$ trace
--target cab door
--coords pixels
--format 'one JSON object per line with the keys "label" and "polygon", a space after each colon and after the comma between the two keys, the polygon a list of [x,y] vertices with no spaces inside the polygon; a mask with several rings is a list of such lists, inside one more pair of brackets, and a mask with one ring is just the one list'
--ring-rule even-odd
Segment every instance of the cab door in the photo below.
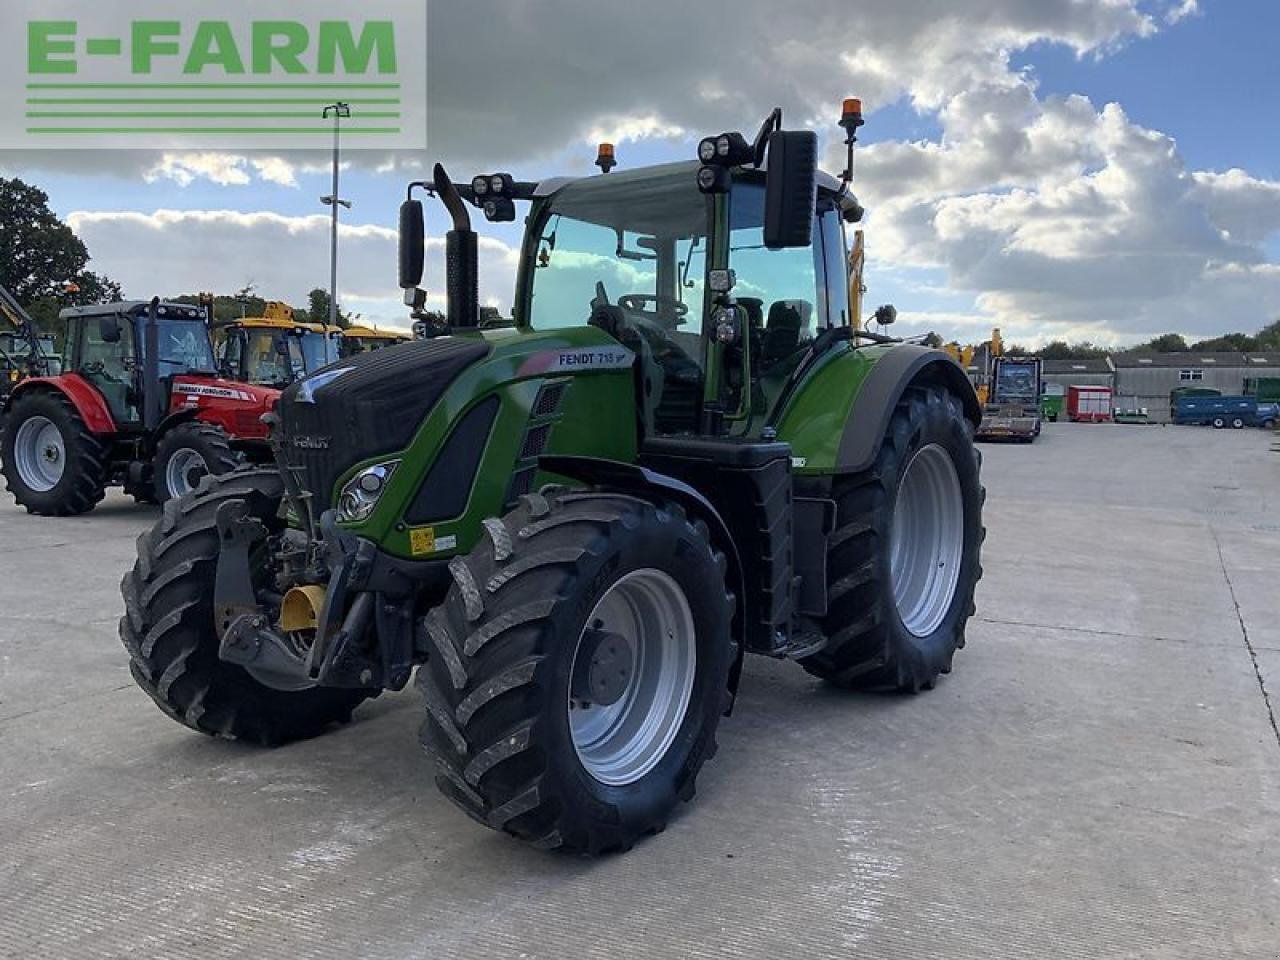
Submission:
{"label": "cab door", "polygon": [[140,422],[137,380],[138,356],[134,323],[128,316],[116,315],[112,317],[86,317],[79,320],[74,371],[88,381],[102,394],[115,421],[119,425]]}

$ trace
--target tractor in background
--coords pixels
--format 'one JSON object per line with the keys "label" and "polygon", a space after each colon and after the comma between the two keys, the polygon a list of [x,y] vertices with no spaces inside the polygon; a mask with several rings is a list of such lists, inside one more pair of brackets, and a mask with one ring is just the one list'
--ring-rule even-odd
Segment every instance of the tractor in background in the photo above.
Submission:
{"label": "tractor in background", "polygon": [[383,331],[372,327],[352,326],[343,330],[341,334],[341,356],[345,358],[406,342],[411,339],[410,335],[391,331]]}
{"label": "tractor in background", "polygon": [[267,302],[263,316],[238,319],[215,329],[214,338],[219,370],[227,378],[254,385],[282,389],[300,378],[338,360],[342,350],[342,331],[329,325],[296,321],[293,309],[282,301]]}
{"label": "tractor in background", "polygon": [[[275,466],[210,478],[139,540],[137,563],[121,584],[127,611],[119,626],[135,680],[169,717],[205,734],[268,745],[323,733],[383,690],[404,688],[416,668],[426,749],[441,791],[477,822],[544,848],[604,854],[662,830],[716,749],[716,727],[733,706],[746,653],[793,661],[834,687],[919,693],[950,672],[975,605],[984,500],[973,436],[982,414],[967,376],[945,353],[864,329],[855,311],[846,227],[863,216],[850,187],[861,103],[847,100],[841,120],[850,162],[839,179],[817,171],[817,133],[785,130],[776,109],[752,139],[733,131],[701,140],[696,160],[617,172],[612,145],[601,145],[598,176],[526,180],[491,172],[457,184],[438,163],[430,181],[411,184],[401,209],[400,283],[413,319],[425,323],[423,202],[415,193],[440,199],[453,224],[445,239],[447,317],[423,339],[345,358],[284,390],[271,431]],[[517,203],[528,204],[510,327],[482,328],[472,208],[495,224],[515,221]]]}
{"label": "tractor in background", "polygon": [[272,410],[280,391],[219,378],[204,316],[197,307],[155,300],[63,309],[67,332],[60,365],[52,363],[18,383],[4,402],[5,420],[0,442],[0,469],[15,500],[29,512],[53,517],[86,513],[102,500],[107,486],[121,485],[138,500],[163,502],[194,490],[204,475],[230,472],[246,458],[259,461],[270,457],[264,416]]}
{"label": "tractor in background", "polygon": [[7,398],[16,385],[26,377],[55,374],[61,369],[53,336],[39,334],[34,321],[6,288],[0,285],[0,316],[8,327],[0,326],[0,423]]}

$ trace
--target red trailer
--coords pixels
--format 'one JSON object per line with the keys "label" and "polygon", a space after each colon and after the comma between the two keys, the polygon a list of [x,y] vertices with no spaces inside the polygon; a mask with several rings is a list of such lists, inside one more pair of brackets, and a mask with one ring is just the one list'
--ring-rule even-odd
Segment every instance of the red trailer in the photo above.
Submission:
{"label": "red trailer", "polygon": [[1095,386],[1072,385],[1068,387],[1067,408],[1068,419],[1073,422],[1110,422],[1113,417],[1113,390],[1108,386]]}

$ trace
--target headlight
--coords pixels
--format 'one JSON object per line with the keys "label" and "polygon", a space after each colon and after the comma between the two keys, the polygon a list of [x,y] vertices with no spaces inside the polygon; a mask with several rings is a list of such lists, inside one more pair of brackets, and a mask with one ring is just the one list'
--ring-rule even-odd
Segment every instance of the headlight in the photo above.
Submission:
{"label": "headlight", "polygon": [[476,176],[472,182],[472,186],[473,194],[477,197],[485,196],[488,192],[489,188],[489,178],[485,176]]}
{"label": "headlight", "polygon": [[717,141],[713,138],[708,138],[701,141],[698,148],[698,157],[704,163],[709,163],[716,157],[717,149]]}
{"label": "headlight", "polygon": [[370,466],[360,471],[345,484],[340,493],[338,504],[339,520],[345,522],[358,522],[367,519],[373,511],[386,487],[387,483],[399,464],[399,459]]}

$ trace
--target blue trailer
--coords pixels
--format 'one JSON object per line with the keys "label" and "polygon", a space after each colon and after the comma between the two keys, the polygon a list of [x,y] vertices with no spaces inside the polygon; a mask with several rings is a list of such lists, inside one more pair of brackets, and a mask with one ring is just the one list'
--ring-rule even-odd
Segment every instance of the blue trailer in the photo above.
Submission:
{"label": "blue trailer", "polygon": [[1280,418],[1280,409],[1276,403],[1260,402],[1255,397],[1241,396],[1186,396],[1176,399],[1174,409],[1174,422],[1178,424],[1210,425],[1219,429],[1229,427],[1238,429],[1249,426],[1273,427]]}

